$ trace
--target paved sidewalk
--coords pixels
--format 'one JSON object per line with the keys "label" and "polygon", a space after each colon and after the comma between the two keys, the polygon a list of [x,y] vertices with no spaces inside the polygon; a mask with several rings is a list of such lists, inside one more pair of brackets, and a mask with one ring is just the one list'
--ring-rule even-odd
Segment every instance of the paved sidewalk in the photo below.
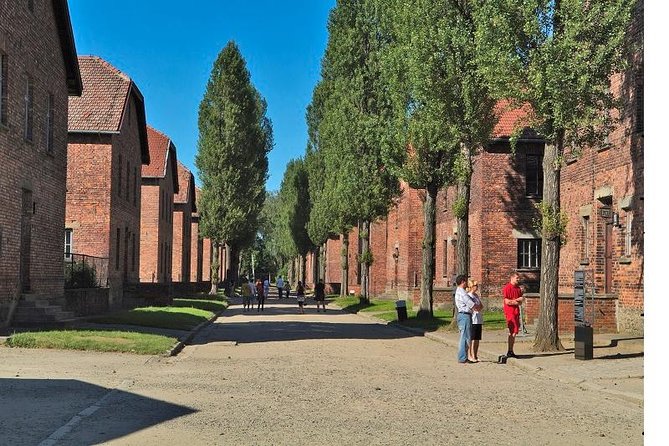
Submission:
{"label": "paved sidewalk", "polygon": [[[518,367],[542,377],[574,385],[580,388],[603,393],[643,405],[644,399],[644,337],[613,333],[593,334],[593,360],[579,360],[575,358],[573,335],[560,337],[565,351],[540,353],[533,351],[535,332],[534,327],[527,327],[528,334],[520,333],[516,339],[514,349],[519,358],[507,358],[507,364],[498,367]],[[484,330],[479,349],[479,360],[483,362],[497,362],[499,356],[507,352],[507,330]],[[443,331],[430,332],[403,326],[398,323],[388,323],[398,328],[416,333],[421,333],[429,339],[446,344],[457,349],[459,344],[459,332]],[[360,312],[359,315],[385,323],[371,315]]]}

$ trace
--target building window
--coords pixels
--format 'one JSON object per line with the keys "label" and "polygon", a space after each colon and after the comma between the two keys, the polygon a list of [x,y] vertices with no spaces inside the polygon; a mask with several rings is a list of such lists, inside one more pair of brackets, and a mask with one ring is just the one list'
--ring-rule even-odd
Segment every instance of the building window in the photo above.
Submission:
{"label": "building window", "polygon": [[53,153],[54,147],[54,108],[54,95],[49,93],[47,101],[46,126],[45,139],[46,137],[46,149],[47,153]]}
{"label": "building window", "polygon": [[541,265],[541,239],[518,239],[518,269],[539,269]]}
{"label": "building window", "polygon": [[632,222],[633,220],[631,211],[626,215],[625,230],[625,238],[624,255],[628,257],[632,255]]}
{"label": "building window", "polygon": [[543,193],[543,172],[542,168],[543,156],[538,155],[526,154],[526,195],[533,197],[541,197]]}
{"label": "building window", "polygon": [[8,57],[6,54],[0,53],[0,124],[7,125],[8,121],[7,113],[8,105]]}
{"label": "building window", "polygon": [[28,78],[26,82],[24,101],[24,136],[25,140],[32,142],[33,140],[33,121],[34,91],[34,87],[32,79]]}
{"label": "building window", "polygon": [[117,227],[116,236],[116,249],[115,262],[115,266],[116,270],[119,270],[120,264],[120,244],[121,232],[120,228]]}
{"label": "building window", "polygon": [[158,264],[158,274],[159,276],[162,274],[163,256],[163,251],[164,253],[163,247],[163,243],[161,243],[160,246]]}
{"label": "building window", "polygon": [[137,202],[137,192],[138,188],[137,179],[137,169],[135,166],[133,176],[133,206],[135,206],[136,208]]}
{"label": "building window", "polygon": [[117,180],[118,186],[118,196],[122,198],[122,155],[119,154],[118,159],[118,182]]}
{"label": "building window", "polygon": [[73,251],[73,230],[71,229],[65,229],[64,240],[64,253],[65,259],[71,259],[71,258]]}
{"label": "building window", "polygon": [[586,216],[582,218],[582,224],[583,234],[581,254],[581,261],[584,262],[588,261],[590,257],[591,234],[591,230],[590,217]]}
{"label": "building window", "polygon": [[125,198],[128,203],[130,199],[130,194],[129,196],[130,190],[130,163],[128,160],[126,163],[126,185]]}

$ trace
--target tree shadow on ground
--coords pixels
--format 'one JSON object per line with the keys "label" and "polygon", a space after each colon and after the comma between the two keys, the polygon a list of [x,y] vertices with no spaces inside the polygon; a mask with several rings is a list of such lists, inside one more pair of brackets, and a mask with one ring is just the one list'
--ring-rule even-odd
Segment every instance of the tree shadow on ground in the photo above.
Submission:
{"label": "tree shadow on ground", "polygon": [[0,429],[3,444],[21,445],[36,444],[48,440],[46,444],[99,444],[126,436],[138,431],[196,412],[194,409],[146,397],[126,391],[107,388],[77,380],[31,379],[10,379],[0,379]]}
{"label": "tree shadow on ground", "polygon": [[[308,314],[300,315],[294,307],[273,307],[271,313],[254,310],[243,314],[249,317],[259,316],[264,318],[257,320],[234,322],[229,319],[236,314],[242,314],[241,309],[234,309],[228,312],[216,323],[209,326],[191,341],[189,345],[200,345],[218,342],[236,342],[240,344],[305,340],[346,339],[384,340],[409,338],[420,336],[400,329],[377,323],[341,323],[334,320],[330,321],[315,321],[307,319],[317,313],[313,307],[308,310]],[[305,316],[305,321],[293,320],[267,320],[266,316],[286,316],[284,315]],[[324,317],[329,315],[340,316],[345,313],[337,310],[328,310],[327,313],[319,313]]]}

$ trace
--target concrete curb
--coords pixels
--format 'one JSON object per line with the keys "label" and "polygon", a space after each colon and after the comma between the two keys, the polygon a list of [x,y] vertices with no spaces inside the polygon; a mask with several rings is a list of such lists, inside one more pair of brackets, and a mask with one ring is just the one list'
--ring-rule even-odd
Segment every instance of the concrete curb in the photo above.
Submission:
{"label": "concrete curb", "polygon": [[227,306],[225,309],[221,310],[213,315],[208,320],[201,323],[197,326],[192,329],[185,337],[179,340],[174,344],[172,348],[166,351],[162,356],[167,357],[175,356],[182,351],[186,344],[190,342],[201,330],[212,323],[222,315],[227,309]]}

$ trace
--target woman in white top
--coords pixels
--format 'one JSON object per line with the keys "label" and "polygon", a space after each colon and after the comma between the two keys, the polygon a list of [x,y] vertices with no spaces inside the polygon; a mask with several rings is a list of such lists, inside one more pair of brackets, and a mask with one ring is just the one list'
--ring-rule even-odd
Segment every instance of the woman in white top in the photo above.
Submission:
{"label": "woman in white top", "polygon": [[[473,311],[472,316],[472,321],[471,342],[469,347],[468,358],[472,362],[479,362],[478,355],[479,342],[482,337],[482,326],[483,324],[482,309],[478,311]],[[470,278],[466,290],[469,296],[478,304],[483,305],[478,294],[479,285],[477,281]]]}

